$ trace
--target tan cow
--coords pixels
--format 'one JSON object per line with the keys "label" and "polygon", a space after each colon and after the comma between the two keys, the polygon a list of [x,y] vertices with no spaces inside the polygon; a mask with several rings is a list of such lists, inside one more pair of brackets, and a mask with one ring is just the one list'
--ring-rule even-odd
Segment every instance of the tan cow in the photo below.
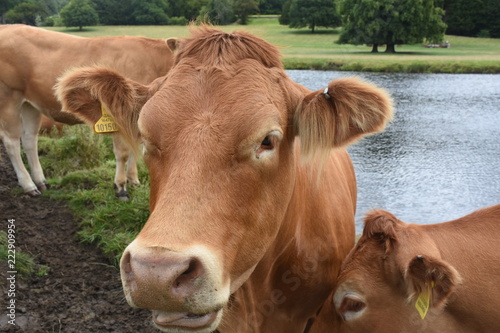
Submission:
{"label": "tan cow", "polygon": [[412,332],[433,333],[498,332],[500,328],[500,245],[500,205],[477,211],[462,218],[450,222],[426,225],[406,224],[388,212],[380,210],[371,211],[366,217],[363,235],[342,266],[334,298],[338,328],[334,332],[358,332],[389,333]]}
{"label": "tan cow", "polygon": [[[115,37],[83,38],[22,25],[5,25],[0,27],[0,135],[15,170],[19,182],[25,192],[31,195],[38,195],[46,186],[46,181],[38,158],[37,137],[40,126],[42,113],[52,119],[65,124],[75,124],[81,121],[70,114],[61,112],[61,106],[54,96],[53,89],[57,77],[71,66],[98,65],[111,68],[124,75],[144,84],[148,84],[158,77],[165,75],[172,65],[173,56],[165,41],[138,37]],[[127,177],[132,184],[139,184],[135,160],[128,147],[118,136],[114,136],[114,150],[117,161],[115,183],[117,194],[123,198],[127,197],[126,187]],[[31,171],[31,178],[23,163],[20,152],[20,139],[23,145]],[[125,171],[127,160],[129,160],[127,173]]]}
{"label": "tan cow", "polygon": [[334,282],[341,262],[354,243],[354,218],[356,202],[356,184],[351,160],[343,147],[366,134],[382,130],[392,114],[391,100],[382,90],[356,79],[341,79],[331,82],[324,90],[312,92],[290,80],[283,69],[278,50],[270,44],[246,32],[227,33],[206,26],[192,29],[192,37],[168,42],[177,48],[174,67],[159,85],[144,86],[106,69],[81,69],[67,74],[60,80],[57,93],[65,108],[77,114],[92,124],[98,119],[100,102],[108,105],[121,129],[131,137],[141,135],[146,147],[145,160],[151,176],[150,203],[151,215],[138,237],[128,246],[121,260],[122,281],[127,300],[132,306],[153,309],[153,321],[163,332],[269,332],[303,332],[309,329]]}

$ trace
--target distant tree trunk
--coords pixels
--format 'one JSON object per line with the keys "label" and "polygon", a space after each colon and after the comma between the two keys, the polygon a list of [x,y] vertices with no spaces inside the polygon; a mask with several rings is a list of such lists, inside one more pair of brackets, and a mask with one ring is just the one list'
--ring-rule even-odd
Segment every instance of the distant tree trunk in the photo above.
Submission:
{"label": "distant tree trunk", "polygon": [[243,25],[247,25],[248,23],[248,15],[244,14],[243,13],[240,17],[240,24]]}
{"label": "distant tree trunk", "polygon": [[372,48],[371,52],[374,53],[378,53],[378,44],[372,44]]}
{"label": "distant tree trunk", "polygon": [[387,46],[385,52],[386,53],[396,53],[395,48],[395,44],[387,44]]}

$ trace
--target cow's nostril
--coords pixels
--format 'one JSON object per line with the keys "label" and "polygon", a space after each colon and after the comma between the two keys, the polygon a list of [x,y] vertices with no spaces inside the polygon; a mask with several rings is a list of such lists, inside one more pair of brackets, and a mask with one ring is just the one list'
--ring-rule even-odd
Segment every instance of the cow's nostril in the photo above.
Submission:
{"label": "cow's nostril", "polygon": [[198,266],[198,261],[196,259],[192,259],[189,264],[188,269],[181,274],[184,275],[189,275],[195,271],[197,266]]}
{"label": "cow's nostril", "polygon": [[187,267],[178,277],[175,281],[174,286],[176,288],[188,288],[194,284],[194,281],[204,273],[203,267],[201,263],[198,259],[193,258],[189,262]]}
{"label": "cow's nostril", "polygon": [[129,253],[128,251],[123,254],[123,257],[121,261],[121,269],[127,274],[133,273],[132,272],[131,262],[131,258],[130,251]]}

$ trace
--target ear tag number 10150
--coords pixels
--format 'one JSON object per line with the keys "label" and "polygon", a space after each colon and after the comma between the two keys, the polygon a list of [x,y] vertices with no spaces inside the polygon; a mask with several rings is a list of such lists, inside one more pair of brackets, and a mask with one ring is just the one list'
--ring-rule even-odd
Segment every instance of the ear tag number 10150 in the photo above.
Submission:
{"label": "ear tag number 10150", "polygon": [[97,134],[101,134],[117,132],[118,128],[116,124],[113,120],[111,116],[106,109],[104,105],[105,104],[101,104],[101,109],[102,115],[100,119],[98,120],[94,126],[94,132]]}

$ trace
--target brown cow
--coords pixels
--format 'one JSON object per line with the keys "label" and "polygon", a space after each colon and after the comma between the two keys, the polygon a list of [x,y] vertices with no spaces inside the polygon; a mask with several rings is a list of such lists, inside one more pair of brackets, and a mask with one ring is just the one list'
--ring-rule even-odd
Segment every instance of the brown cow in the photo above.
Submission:
{"label": "brown cow", "polygon": [[500,309],[499,305],[500,287],[500,205],[477,211],[462,218],[450,222],[426,225],[406,224],[387,211],[375,210],[367,215],[363,234],[358,243],[343,263],[336,290],[333,297],[336,311],[336,319],[339,326],[335,332],[379,332],[383,333],[416,332],[429,333],[486,332],[497,332],[500,328]]}
{"label": "brown cow", "polygon": [[[56,99],[52,89],[58,76],[70,67],[96,64],[111,68],[124,75],[144,84],[148,84],[158,77],[166,74],[172,65],[173,55],[165,41],[138,37],[117,37],[83,38],[22,25],[6,25],[0,27],[0,135],[15,170],[19,182],[25,192],[31,195],[38,195],[46,186],[46,181],[38,158],[37,137],[41,121],[41,112],[56,121],[69,124],[82,122],[70,114],[61,112],[61,106]],[[123,198],[127,197],[126,187],[127,177],[132,184],[139,184],[135,160],[127,144],[122,143],[118,136],[114,136],[114,149],[117,163],[115,181],[116,193]],[[31,171],[31,178],[23,163],[20,152],[20,142],[21,138]],[[127,174],[125,171],[127,160],[129,160]]]}
{"label": "brown cow", "polygon": [[350,158],[343,147],[366,134],[382,130],[392,114],[391,100],[384,91],[356,79],[342,79],[331,82],[325,90],[312,92],[290,80],[282,66],[278,50],[270,44],[246,32],[227,33],[206,26],[192,29],[192,37],[168,44],[177,47],[174,67],[159,85],[146,87],[106,69],[83,69],[69,73],[60,79],[57,93],[65,108],[79,115],[92,124],[98,119],[100,102],[109,106],[122,131],[132,137],[141,135],[146,147],[145,159],[151,176],[150,203],[151,215],[138,237],[128,246],[121,259],[122,281],[127,300],[132,306],[153,309],[154,324],[166,332],[276,332],[303,332],[308,329],[334,283],[341,261],[354,244],[354,217],[356,202],[356,183]]}

